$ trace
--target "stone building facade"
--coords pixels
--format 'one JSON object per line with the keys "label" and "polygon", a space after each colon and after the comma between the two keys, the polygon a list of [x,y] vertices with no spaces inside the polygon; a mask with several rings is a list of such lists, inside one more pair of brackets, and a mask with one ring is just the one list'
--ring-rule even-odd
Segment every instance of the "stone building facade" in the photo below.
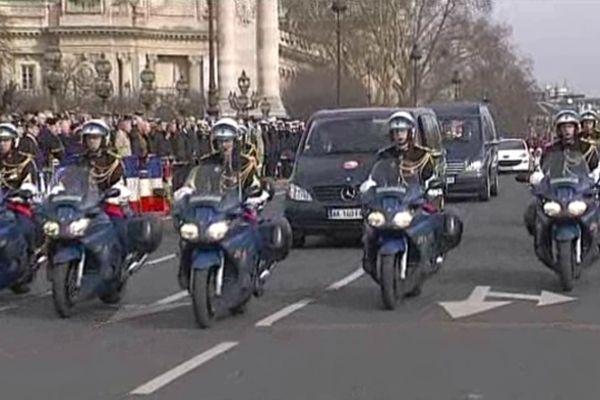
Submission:
{"label": "stone building facade", "polygon": [[[147,62],[156,75],[155,87],[160,94],[174,92],[176,83],[182,76],[190,83],[190,90],[206,98],[209,82],[208,10],[205,0],[0,0],[0,40],[8,57],[4,57],[1,73],[2,81],[16,81],[20,90],[38,93],[44,90],[44,52],[54,43],[59,46],[63,59],[63,68],[70,77],[71,84],[82,90],[89,89],[95,78],[94,63],[103,52],[112,65],[111,79],[115,89],[115,95],[134,96],[141,86],[140,75]],[[244,69],[251,80],[251,90],[269,99],[273,116],[286,114],[279,93],[300,68],[309,67],[322,58],[319,50],[301,37],[290,32],[279,31],[279,0],[215,0],[216,60],[215,67],[220,107],[223,114],[231,114],[227,96],[232,91],[238,91],[237,79]]]}

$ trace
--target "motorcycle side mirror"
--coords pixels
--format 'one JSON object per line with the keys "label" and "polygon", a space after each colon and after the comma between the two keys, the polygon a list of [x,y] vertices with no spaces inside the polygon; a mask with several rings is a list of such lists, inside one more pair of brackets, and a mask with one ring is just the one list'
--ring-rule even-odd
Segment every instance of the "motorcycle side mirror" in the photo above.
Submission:
{"label": "motorcycle side mirror", "polygon": [[530,175],[527,173],[518,173],[515,178],[516,181],[520,183],[529,183],[529,181]]}
{"label": "motorcycle side mirror", "polygon": [[120,194],[120,190],[117,188],[109,188],[104,194],[104,199],[114,198],[119,196]]}

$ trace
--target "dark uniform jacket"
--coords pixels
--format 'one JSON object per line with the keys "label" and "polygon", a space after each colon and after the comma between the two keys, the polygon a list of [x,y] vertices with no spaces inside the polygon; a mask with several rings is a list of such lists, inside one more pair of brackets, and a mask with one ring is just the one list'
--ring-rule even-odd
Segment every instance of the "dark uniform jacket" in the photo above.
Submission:
{"label": "dark uniform jacket", "polygon": [[117,153],[104,147],[95,152],[88,151],[80,155],[78,160],[78,164],[92,169],[92,175],[98,186],[101,191],[104,191],[120,181],[123,176],[123,167]]}
{"label": "dark uniform jacket", "polygon": [[54,159],[61,161],[63,160],[65,155],[65,151],[62,143],[59,138],[50,132],[47,128],[43,128],[40,133],[39,138],[40,149],[44,157],[43,167],[48,167],[51,165],[51,161]]}
{"label": "dark uniform jacket", "polygon": [[373,171],[381,162],[388,162],[394,159],[397,163],[399,180],[404,183],[416,181],[422,185],[435,174],[435,168],[433,160],[430,152],[426,149],[417,145],[410,146],[407,150],[401,150],[395,144],[383,149],[378,152],[378,160],[374,166]]}
{"label": "dark uniform jacket", "polygon": [[233,186],[241,184],[244,198],[253,196],[261,187],[257,169],[257,160],[252,155],[248,154],[244,150],[241,154],[234,150],[231,160],[227,160],[223,154],[216,152],[203,158],[200,162],[203,164],[207,164],[211,163],[220,165],[224,167],[224,173],[228,186]]}
{"label": "dark uniform jacket", "polygon": [[577,139],[572,146],[564,146],[561,141],[557,141],[545,148],[541,158],[540,164],[545,171],[544,166],[549,158],[550,154],[567,150],[579,152],[582,154],[591,172],[592,171],[597,168],[600,160],[598,149],[595,143],[587,139]]}
{"label": "dark uniform jacket", "polygon": [[37,180],[37,176],[35,164],[31,155],[22,153],[16,150],[14,150],[6,155],[0,155],[0,187],[4,190],[16,190],[20,188],[23,183],[29,183],[36,184]]}

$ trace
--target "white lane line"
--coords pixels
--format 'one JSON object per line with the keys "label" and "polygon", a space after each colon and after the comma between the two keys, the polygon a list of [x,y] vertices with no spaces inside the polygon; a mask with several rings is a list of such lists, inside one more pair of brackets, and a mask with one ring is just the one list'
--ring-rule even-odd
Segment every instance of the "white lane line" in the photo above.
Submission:
{"label": "white lane line", "polygon": [[155,302],[153,305],[163,305],[175,302],[188,296],[188,291],[181,291],[176,293],[165,298]]}
{"label": "white lane line", "polygon": [[288,306],[287,306],[280,310],[261,320],[254,325],[257,327],[267,327],[272,326],[276,322],[297,311],[301,309],[309,304],[315,300],[310,298],[306,298]]}
{"label": "white lane line", "polygon": [[178,256],[174,253],[155,259],[151,260],[146,263],[147,266],[154,265],[175,259]]}
{"label": "white lane line", "polygon": [[279,190],[281,191],[276,191],[275,194],[275,196],[284,196],[286,194],[286,190]]}
{"label": "white lane line", "polygon": [[181,364],[130,392],[131,395],[149,395],[153,393],[177,379],[195,369],[214,358],[230,350],[239,344],[239,342],[223,342],[210,349]]}
{"label": "white lane line", "polygon": [[138,318],[172,310],[191,305],[191,302],[180,302],[182,303],[177,303],[143,306],[133,306],[119,310],[108,320],[99,324],[101,326]]}
{"label": "white lane line", "polygon": [[15,305],[7,305],[9,306],[0,307],[0,312],[2,312],[10,310],[17,308],[17,306]]}
{"label": "white lane line", "polygon": [[358,269],[347,276],[336,282],[335,282],[326,288],[327,291],[333,291],[338,290],[347,285],[358,279],[364,275],[364,269],[360,268]]}

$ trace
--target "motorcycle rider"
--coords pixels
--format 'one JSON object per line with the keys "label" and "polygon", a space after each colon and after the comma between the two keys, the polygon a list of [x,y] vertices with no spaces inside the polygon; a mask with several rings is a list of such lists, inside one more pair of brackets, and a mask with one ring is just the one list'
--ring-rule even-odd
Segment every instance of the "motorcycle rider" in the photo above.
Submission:
{"label": "motorcycle rider", "polygon": [[[590,144],[582,141],[577,135],[580,125],[580,115],[575,111],[566,109],[559,111],[554,118],[554,124],[557,140],[545,149],[544,153],[542,154],[539,169],[530,176],[529,181],[531,185],[538,185],[543,179],[547,175],[551,173],[553,168],[563,168],[568,167],[565,160],[576,160],[583,158],[587,164],[590,171],[594,171],[598,166],[598,156],[597,152],[590,148]],[[524,217],[525,224],[530,234],[533,234],[535,223],[535,213],[536,201],[534,198],[527,207]]]}
{"label": "motorcycle rider", "polygon": [[[213,125],[211,132],[214,152],[200,160],[200,164],[213,164],[222,166],[224,171],[222,185],[229,188],[234,188],[240,185],[242,190],[243,203],[245,207],[245,219],[250,222],[257,222],[257,215],[256,208],[264,205],[269,198],[269,194],[263,187],[259,177],[257,168],[258,164],[253,151],[248,154],[248,150],[253,150],[252,146],[245,146],[241,135],[244,130],[233,118],[222,118]],[[182,289],[189,288],[189,264],[181,261],[178,276],[179,282]],[[175,192],[174,198],[176,202],[194,192],[193,182],[189,179],[183,186]]]}
{"label": "motorcycle rider", "polygon": [[[0,187],[3,192],[22,191],[23,193],[28,192],[31,197],[35,196],[38,192],[36,184],[37,182],[37,170],[32,156],[18,151],[16,147],[16,141],[18,136],[17,129],[12,123],[0,123]],[[30,258],[36,253],[36,249],[41,245],[42,236],[36,229],[36,225],[33,212],[30,207],[27,200],[20,196],[15,196],[10,198],[11,202],[8,207],[14,211],[16,216],[23,231],[28,246],[27,251]],[[23,292],[29,291],[27,287],[22,286]]]}
{"label": "motorcycle rider", "polygon": [[[389,136],[391,145],[379,151],[377,160],[367,181],[362,184],[360,189],[362,193],[366,193],[370,188],[382,185],[394,186],[394,182],[376,182],[373,178],[373,172],[391,162],[395,164],[395,169],[399,171],[400,183],[416,182],[426,188],[428,183],[435,175],[435,168],[431,152],[415,143],[414,138],[417,124],[414,118],[409,112],[400,111],[393,114],[388,121]],[[363,239],[364,248],[363,259],[363,269],[375,279],[377,256],[377,244],[371,227],[366,224]],[[432,204],[428,204],[423,208],[428,212],[436,212],[437,208]],[[432,196],[438,197],[444,193],[431,193]],[[438,263],[442,261],[440,256]]]}

